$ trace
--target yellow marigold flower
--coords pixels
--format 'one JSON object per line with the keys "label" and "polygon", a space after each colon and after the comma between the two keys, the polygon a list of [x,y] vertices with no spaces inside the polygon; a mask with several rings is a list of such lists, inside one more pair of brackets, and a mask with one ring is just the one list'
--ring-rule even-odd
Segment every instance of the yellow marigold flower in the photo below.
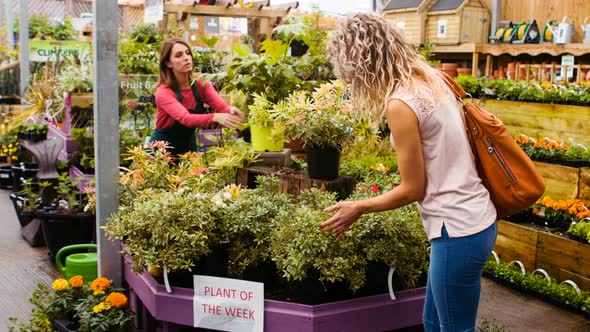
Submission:
{"label": "yellow marigold flower", "polygon": [[95,296],[101,296],[105,294],[105,292],[103,291],[94,291],[93,294]]}
{"label": "yellow marigold flower", "polygon": [[114,308],[124,308],[127,304],[128,301],[126,296],[124,294],[117,292],[113,292],[107,296],[106,301],[107,302]]}
{"label": "yellow marigold flower", "polygon": [[102,277],[95,279],[91,284],[91,289],[94,291],[105,291],[110,288],[110,281],[107,279],[103,277]]}
{"label": "yellow marigold flower", "polygon": [[56,279],[52,284],[52,288],[56,291],[62,291],[68,289],[69,287],[68,281],[64,279]]}
{"label": "yellow marigold flower", "polygon": [[111,307],[109,303],[105,302],[102,302],[97,305],[93,307],[93,312],[97,314],[103,311],[111,309]]}
{"label": "yellow marigold flower", "polygon": [[77,275],[69,279],[69,281],[70,285],[74,288],[81,288],[83,285],[83,278],[81,275]]}

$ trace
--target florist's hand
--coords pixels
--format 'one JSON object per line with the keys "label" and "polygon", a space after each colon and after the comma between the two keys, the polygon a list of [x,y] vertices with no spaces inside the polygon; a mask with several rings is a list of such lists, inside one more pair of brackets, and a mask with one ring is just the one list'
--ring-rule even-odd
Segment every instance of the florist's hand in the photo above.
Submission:
{"label": "florist's hand", "polygon": [[237,128],[242,122],[241,118],[239,115],[235,115],[230,113],[215,113],[213,117],[213,121],[220,124],[220,125],[233,129]]}
{"label": "florist's hand", "polygon": [[330,212],[337,211],[331,218],[323,222],[320,226],[321,230],[326,231],[331,231],[338,235],[342,234],[344,232],[355,222],[360,218],[363,213],[359,202],[351,201],[343,201],[324,209],[325,212]]}
{"label": "florist's hand", "polygon": [[236,107],[234,106],[233,105],[230,109],[230,114],[237,115],[240,117],[242,122],[245,122],[245,114]]}

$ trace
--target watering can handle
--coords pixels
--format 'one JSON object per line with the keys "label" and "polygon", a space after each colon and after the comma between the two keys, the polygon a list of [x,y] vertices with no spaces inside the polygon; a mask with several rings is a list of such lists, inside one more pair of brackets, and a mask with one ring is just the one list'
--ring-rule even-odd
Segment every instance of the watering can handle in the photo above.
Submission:
{"label": "watering can handle", "polygon": [[568,18],[569,18],[570,23],[573,23],[573,19],[572,18],[568,16],[564,16],[562,19],[562,22],[560,23],[569,23],[565,20]]}
{"label": "watering can handle", "polygon": [[[94,244],[75,244],[73,245],[69,245],[64,247],[59,250],[57,254],[55,259],[57,267],[61,274],[65,276],[65,259],[66,255],[64,254],[74,251],[86,249],[92,249],[96,250],[98,245]],[[62,256],[64,257],[62,260]]]}
{"label": "watering can handle", "polygon": [[587,22],[590,17],[590,16],[588,16],[584,18],[582,26],[582,30],[584,30],[584,28]]}

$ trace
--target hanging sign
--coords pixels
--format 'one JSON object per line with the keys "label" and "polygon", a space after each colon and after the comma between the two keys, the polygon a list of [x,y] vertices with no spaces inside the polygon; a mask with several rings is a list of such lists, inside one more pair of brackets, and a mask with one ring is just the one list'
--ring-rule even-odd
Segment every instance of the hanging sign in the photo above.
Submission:
{"label": "hanging sign", "polygon": [[224,331],[242,331],[263,332],[264,322],[264,284],[260,283],[234,279],[195,275],[194,278],[194,297],[193,301],[194,327],[206,328]]}
{"label": "hanging sign", "polygon": [[30,49],[30,60],[38,62],[55,61],[59,55],[62,60],[65,58],[70,58],[84,54],[89,56],[90,48],[90,43],[83,41],[67,41],[45,40],[40,40],[34,39],[29,41]]}
{"label": "hanging sign", "polygon": [[566,68],[565,75],[568,79],[573,77],[574,55],[563,55],[561,59],[561,64],[562,68],[561,72],[561,76],[564,77],[563,71],[563,66],[567,66]]}
{"label": "hanging sign", "polygon": [[144,0],[144,23],[147,24],[153,23],[157,23],[163,19],[164,7],[163,0]]}

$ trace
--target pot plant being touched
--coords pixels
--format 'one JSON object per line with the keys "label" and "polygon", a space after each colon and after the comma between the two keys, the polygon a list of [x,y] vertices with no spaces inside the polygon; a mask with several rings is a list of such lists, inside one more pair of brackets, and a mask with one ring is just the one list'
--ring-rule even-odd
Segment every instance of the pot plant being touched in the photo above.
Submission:
{"label": "pot plant being touched", "polygon": [[343,83],[337,80],[322,85],[314,90],[310,97],[304,92],[295,92],[288,101],[289,114],[293,115],[287,123],[288,136],[295,139],[301,139],[307,152],[308,173],[311,178],[326,179],[338,178],[340,153],[344,144],[352,138],[354,119],[352,113],[352,105],[345,95],[345,87]]}
{"label": "pot plant being touched", "polygon": [[284,101],[280,101],[276,103],[271,102],[265,94],[253,94],[254,97],[253,104],[249,106],[249,121],[250,125],[252,146],[255,151],[264,152],[277,152],[282,150],[285,139],[285,120],[288,116],[286,113],[286,105]]}

